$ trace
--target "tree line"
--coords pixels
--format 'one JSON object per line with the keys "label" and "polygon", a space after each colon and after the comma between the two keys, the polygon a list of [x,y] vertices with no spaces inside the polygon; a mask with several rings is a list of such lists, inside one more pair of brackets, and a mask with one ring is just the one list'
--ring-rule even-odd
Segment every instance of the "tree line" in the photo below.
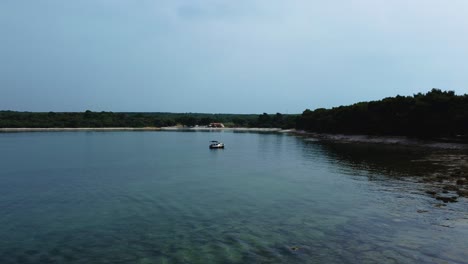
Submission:
{"label": "tree line", "polygon": [[158,127],[175,126],[177,125],[186,127],[205,126],[215,122],[222,123],[228,127],[247,127],[276,128],[294,128],[296,124],[297,115],[287,115],[279,113],[273,114],[264,113],[260,115],[250,114],[213,114],[191,113],[151,113],[95,112],[88,110],[84,112],[29,112],[7,111],[0,111],[0,128],[70,128],[87,127],[91,128],[110,127]]}
{"label": "tree line", "polygon": [[378,101],[362,102],[347,106],[343,106],[326,109],[321,108],[313,110],[306,109],[297,120],[296,129],[322,133],[364,134],[371,135],[396,135],[420,137],[453,137],[463,135],[468,135],[468,95],[457,95],[452,91],[443,91],[439,89],[433,89],[425,94],[419,93],[412,96],[403,96],[389,97]]}
{"label": "tree line", "polygon": [[395,135],[421,137],[456,137],[468,135],[468,95],[457,95],[452,91],[443,91],[439,89],[433,89],[425,94],[419,93],[412,96],[403,96],[389,97],[378,101],[362,102],[347,106],[341,106],[328,109],[321,108],[313,110],[306,109],[301,115],[271,114],[264,113],[259,115],[253,114],[214,114],[192,113],[155,113],[95,112],[88,110],[84,112],[50,112],[46,113],[7,111],[0,111],[0,128],[13,128],[26,127],[30,128],[101,127],[161,127],[178,125],[187,127],[200,126],[206,126],[214,122],[223,123],[227,127],[295,128],[300,130],[321,133],[363,134],[372,135]]}

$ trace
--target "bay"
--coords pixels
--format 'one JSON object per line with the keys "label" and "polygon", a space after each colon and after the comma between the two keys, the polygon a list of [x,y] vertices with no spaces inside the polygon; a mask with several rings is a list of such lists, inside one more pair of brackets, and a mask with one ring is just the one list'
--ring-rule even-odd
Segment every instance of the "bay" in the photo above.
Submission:
{"label": "bay", "polygon": [[[444,168],[427,161],[428,155],[447,155],[436,151],[411,147],[326,142],[278,133],[198,132],[78,132],[0,133],[0,263],[465,263],[468,258],[468,208],[466,198],[460,197],[457,203],[442,204],[425,192],[430,186],[417,180],[430,173],[444,173]],[[226,149],[209,150],[210,139],[225,142]]]}

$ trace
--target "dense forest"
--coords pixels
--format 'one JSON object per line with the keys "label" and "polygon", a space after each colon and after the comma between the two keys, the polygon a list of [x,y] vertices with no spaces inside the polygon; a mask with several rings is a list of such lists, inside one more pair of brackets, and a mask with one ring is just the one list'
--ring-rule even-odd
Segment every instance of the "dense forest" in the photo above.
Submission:
{"label": "dense forest", "polygon": [[379,135],[399,135],[419,137],[445,137],[464,136],[468,135],[468,95],[457,95],[452,91],[442,91],[438,89],[433,89],[425,94],[419,93],[412,96],[399,96],[386,98],[378,101],[362,102],[347,106],[343,106],[327,109],[305,110],[297,121],[296,128],[303,130],[321,133],[333,133]]}
{"label": "dense forest", "polygon": [[264,113],[260,115],[248,114],[210,114],[188,113],[124,113],[102,112],[95,112],[88,110],[84,112],[67,112],[63,113],[55,112],[42,113],[32,112],[0,111],[0,128],[69,128],[86,127],[90,128],[109,127],[155,127],[176,126],[176,125],[188,127],[199,126],[206,126],[214,122],[219,122],[228,127],[294,128],[299,115],[286,115],[279,113],[272,115]]}
{"label": "dense forest", "polygon": [[68,112],[64,113],[54,112],[42,113],[30,112],[0,111],[0,128],[17,128],[21,127],[36,128],[115,127],[161,127],[178,125],[187,127],[200,126],[206,126],[213,122],[223,123],[227,127],[294,128],[307,131],[321,133],[333,133],[379,135],[399,135],[419,137],[451,137],[468,135],[468,95],[457,95],[452,91],[442,91],[438,89],[433,89],[425,94],[419,93],[412,96],[401,96],[391,97],[376,101],[362,102],[347,106],[341,106],[328,109],[319,108],[312,111],[307,109],[301,115],[269,114],[264,113],[259,115],[251,114],[211,114],[189,113],[133,113],[93,112],[88,110],[84,112]]}

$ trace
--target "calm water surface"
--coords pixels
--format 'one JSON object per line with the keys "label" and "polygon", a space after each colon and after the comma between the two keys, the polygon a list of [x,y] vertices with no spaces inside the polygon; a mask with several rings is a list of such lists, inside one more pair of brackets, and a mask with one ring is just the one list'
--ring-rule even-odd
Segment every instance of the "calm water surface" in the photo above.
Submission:
{"label": "calm water surface", "polygon": [[[424,193],[425,186],[413,179],[437,169],[418,161],[428,150],[407,148],[315,142],[288,135],[222,132],[60,132],[56,133],[0,133],[0,263],[316,263],[468,263],[468,208],[466,199],[437,208],[438,201]],[[220,140],[226,144],[226,150],[208,150],[209,140]]]}

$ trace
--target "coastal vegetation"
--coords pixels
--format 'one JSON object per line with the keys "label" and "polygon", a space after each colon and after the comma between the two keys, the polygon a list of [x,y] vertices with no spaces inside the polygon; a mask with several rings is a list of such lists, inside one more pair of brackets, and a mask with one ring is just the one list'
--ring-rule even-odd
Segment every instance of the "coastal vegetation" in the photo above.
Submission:
{"label": "coastal vegetation", "polygon": [[328,109],[321,108],[313,110],[306,109],[301,115],[277,114],[215,114],[193,113],[175,113],[95,112],[88,110],[84,112],[32,112],[0,111],[0,128],[70,128],[87,127],[91,128],[112,127],[151,127],[182,126],[188,127],[201,126],[206,126],[214,122],[224,123],[225,127],[247,127],[295,129],[316,133],[347,134],[385,135],[437,138],[447,137],[454,138],[464,138],[468,133],[468,95],[457,95],[452,91],[443,91],[439,89],[433,89],[426,93],[419,93],[412,96],[403,96],[389,97],[378,101],[362,102],[347,106],[341,106]]}
{"label": "coastal vegetation", "polygon": [[213,114],[191,113],[153,113],[95,112],[88,110],[84,112],[28,112],[6,111],[0,111],[0,128],[75,128],[84,127],[91,128],[114,127],[156,127],[177,126],[175,125],[190,127],[197,126],[206,126],[214,122],[220,122],[229,127],[291,128],[295,127],[298,115],[286,115],[278,113],[272,115],[265,113],[260,115],[250,114]]}
{"label": "coastal vegetation", "polygon": [[419,93],[412,96],[403,96],[389,97],[378,101],[362,102],[347,106],[341,106],[328,109],[319,108],[312,111],[307,108],[297,120],[296,128],[312,132],[323,133],[361,134],[372,135],[387,135],[421,137],[451,137],[468,135],[468,95],[457,95],[452,91],[443,91],[439,89],[433,89],[425,94]]}

